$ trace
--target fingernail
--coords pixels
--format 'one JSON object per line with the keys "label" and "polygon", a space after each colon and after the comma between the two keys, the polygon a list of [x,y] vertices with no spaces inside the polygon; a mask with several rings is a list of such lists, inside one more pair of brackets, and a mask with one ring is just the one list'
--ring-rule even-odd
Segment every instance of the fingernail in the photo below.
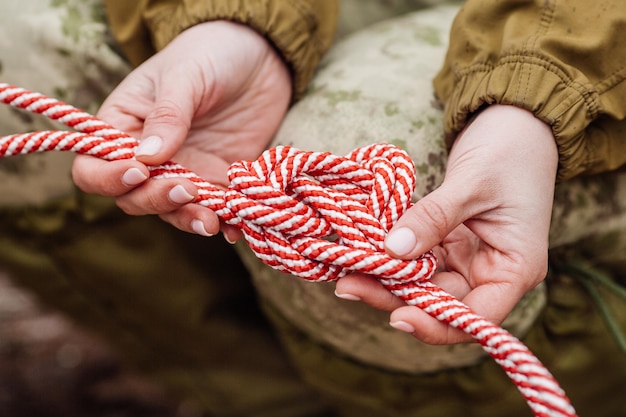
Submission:
{"label": "fingernail", "polygon": [[414,232],[410,229],[405,227],[401,227],[401,228],[394,230],[387,236],[385,240],[385,244],[388,249],[395,254],[400,256],[408,254],[412,251],[415,246],[417,242]]}
{"label": "fingernail", "polygon": [[390,326],[396,329],[397,330],[408,333],[414,333],[415,331],[414,327],[410,324],[406,322],[402,321],[397,321],[393,322],[390,322]]}
{"label": "fingernail", "polygon": [[171,200],[172,201],[179,204],[184,204],[190,202],[194,197],[186,191],[182,185],[176,185],[169,191],[168,195]]}
{"label": "fingernail", "polygon": [[223,234],[224,238],[227,242],[228,243],[232,245],[233,245],[237,242],[235,240],[231,240],[226,234]]}
{"label": "fingernail", "polygon": [[131,185],[129,186],[137,185],[143,182],[148,178],[140,169],[136,168],[130,168],[123,174],[122,178],[122,182],[126,185]]}
{"label": "fingernail", "polygon": [[336,291],[334,292],[337,297],[345,300],[354,301],[359,301],[362,299],[361,298],[355,295],[346,293],[339,293]]}
{"label": "fingernail", "polygon": [[198,219],[194,219],[191,224],[192,225],[192,229],[196,234],[208,237],[213,236],[213,235],[207,232],[202,221]]}
{"label": "fingernail", "polygon": [[152,156],[157,154],[160,150],[162,146],[163,142],[161,138],[157,136],[150,136],[140,141],[139,145],[135,151],[135,156]]}

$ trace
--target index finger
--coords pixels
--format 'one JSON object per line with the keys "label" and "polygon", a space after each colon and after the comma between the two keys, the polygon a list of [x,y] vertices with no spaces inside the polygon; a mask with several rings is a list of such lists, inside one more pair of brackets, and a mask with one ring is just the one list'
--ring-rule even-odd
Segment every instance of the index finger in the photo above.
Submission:
{"label": "index finger", "polygon": [[[429,307],[411,306],[401,307],[393,311],[390,316],[390,324],[397,329],[411,334],[422,342],[436,345],[461,343],[471,341],[473,337],[443,321],[438,320],[434,315],[446,316],[443,312],[446,308],[446,302],[443,298],[441,303],[437,305],[437,310],[430,314],[425,310]],[[460,301],[470,309],[467,313],[476,315],[498,325],[505,319],[519,301],[521,297],[510,283],[489,283],[476,287],[471,291]],[[460,326],[464,321],[459,320]]]}
{"label": "index finger", "polygon": [[75,184],[83,191],[87,193],[108,196],[120,196],[128,192],[146,181],[149,177],[149,172],[146,166],[137,161],[128,159],[124,160],[110,161],[103,160],[95,157],[84,155],[77,155],[72,166],[72,177]]}

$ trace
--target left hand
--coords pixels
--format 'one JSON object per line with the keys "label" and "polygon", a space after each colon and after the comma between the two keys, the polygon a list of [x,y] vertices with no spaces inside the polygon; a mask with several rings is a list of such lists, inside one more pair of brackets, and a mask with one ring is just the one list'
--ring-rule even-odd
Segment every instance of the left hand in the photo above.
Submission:
{"label": "left hand", "polygon": [[[450,153],[445,180],[439,188],[416,203],[394,226],[386,240],[386,251],[393,256],[404,259],[412,259],[433,248],[440,263],[432,282],[465,303],[476,313],[498,324],[503,321],[523,295],[543,280],[547,272],[548,238],[558,159],[557,147],[550,128],[527,111],[510,106],[494,105],[481,112],[458,137]],[[337,281],[336,292],[339,297],[360,300],[375,307],[392,312],[390,321],[393,326],[429,344],[449,344],[473,340],[470,336],[437,320],[418,308],[409,306],[386,290],[372,277],[354,274]]]}
{"label": "left hand", "polygon": [[[86,156],[77,156],[73,168],[73,180],[85,192],[116,197],[116,204],[129,215],[156,214],[180,229],[191,233],[216,234],[220,227],[219,218],[210,210],[197,204],[187,204],[198,193],[192,182],[182,178],[148,180],[148,165],[158,165],[169,160],[179,163],[215,185],[227,185],[226,171],[231,163],[237,160],[254,160],[264,151],[283,119],[291,98],[292,82],[288,67],[268,41],[249,27],[226,21],[214,21],[199,24],[184,31],[162,50],[131,72],[109,96],[98,113],[99,118],[141,140],[136,160],[106,161]],[[230,241],[239,237],[236,230],[230,230]]]}

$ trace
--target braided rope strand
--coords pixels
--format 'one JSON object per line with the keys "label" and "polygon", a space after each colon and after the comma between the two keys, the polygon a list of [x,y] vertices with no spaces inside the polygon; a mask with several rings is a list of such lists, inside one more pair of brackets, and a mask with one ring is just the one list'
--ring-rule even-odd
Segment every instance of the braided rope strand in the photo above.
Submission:
{"label": "braided rope strand", "polygon": [[[255,161],[238,161],[231,165],[228,173],[230,184],[227,189],[216,187],[174,161],[150,168],[151,179],[185,177],[198,187],[198,195],[195,202],[213,210],[225,222],[241,229],[250,248],[262,262],[278,270],[312,281],[332,281],[352,272],[360,272],[376,276],[387,289],[410,305],[416,306],[438,320],[473,336],[509,376],[537,417],[576,417],[576,412],[556,380],[524,344],[502,328],[477,315],[467,306],[429,281],[438,266],[432,251],[410,261],[392,258],[384,252],[384,236],[410,205],[416,179],[413,162],[403,150],[389,144],[375,144],[357,149],[342,158],[326,152],[304,152],[285,145],[266,151]],[[76,131],[46,131],[0,137],[0,157],[38,152],[67,151],[112,160],[133,159],[138,140],[98,119],[67,104],[46,96],[0,82],[0,102],[56,120]]]}

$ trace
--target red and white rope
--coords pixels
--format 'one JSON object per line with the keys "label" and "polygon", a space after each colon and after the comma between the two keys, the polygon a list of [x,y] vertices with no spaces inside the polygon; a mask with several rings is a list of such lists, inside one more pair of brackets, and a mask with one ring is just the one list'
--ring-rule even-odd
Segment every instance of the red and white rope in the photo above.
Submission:
{"label": "red and white rope", "polygon": [[[436,257],[430,252],[412,261],[394,259],[385,253],[383,243],[386,234],[401,215],[409,208],[416,180],[413,162],[402,149],[388,144],[376,144],[357,149],[343,158],[324,152],[304,152],[285,145],[266,151],[255,161],[240,161],[231,165],[229,172],[230,185],[226,190],[215,186],[173,161],[151,169],[151,178],[184,177],[194,182],[200,192],[195,202],[215,211],[222,221],[240,228],[248,244],[259,259],[271,267],[311,281],[332,281],[354,271],[376,276],[386,288],[409,304],[418,307],[439,320],[472,335],[505,371],[518,388],[537,417],[572,417],[577,416],[568,398],[550,373],[523,343],[502,328],[477,315],[467,306],[429,281],[437,266]],[[46,131],[12,135],[0,138],[0,157],[46,151],[69,151],[109,160],[133,158],[137,140],[87,113],[49,97],[0,82],[0,102],[58,121],[77,131]]]}

